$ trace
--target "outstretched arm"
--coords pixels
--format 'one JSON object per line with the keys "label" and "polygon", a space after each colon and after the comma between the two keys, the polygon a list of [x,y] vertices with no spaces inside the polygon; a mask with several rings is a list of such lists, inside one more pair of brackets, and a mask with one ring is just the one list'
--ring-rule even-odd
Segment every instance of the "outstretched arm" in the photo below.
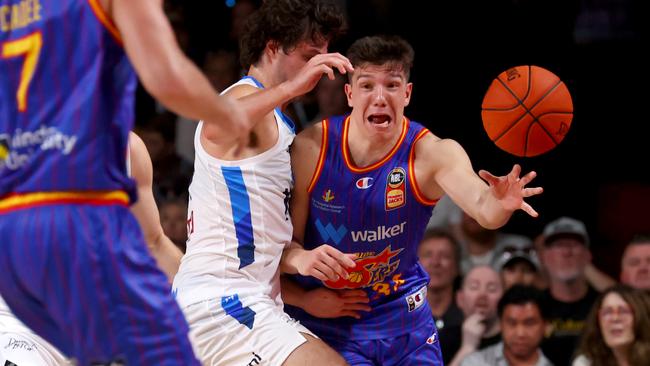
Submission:
{"label": "outstretched arm", "polygon": [[420,186],[428,197],[432,198],[439,197],[444,192],[466,212],[485,228],[494,229],[501,227],[508,221],[514,211],[520,209],[537,218],[537,212],[523,199],[543,192],[542,188],[526,188],[527,184],[536,176],[536,172],[531,172],[520,178],[521,168],[516,164],[507,176],[497,177],[483,170],[477,175],[473,170],[470,160],[463,148],[455,141],[447,139],[441,140],[430,134],[420,140],[416,146],[416,174],[419,182],[424,182]]}
{"label": "outstretched arm", "polygon": [[131,210],[138,221],[142,229],[144,237],[151,254],[155,259],[160,269],[167,275],[170,282],[172,281],[179,268],[182,253],[164,233],[160,221],[159,213],[152,192],[152,163],[146,148],[143,142],[135,133],[131,132],[129,136],[129,147],[132,177],[136,181],[138,193],[138,200],[135,204],[131,206]]}

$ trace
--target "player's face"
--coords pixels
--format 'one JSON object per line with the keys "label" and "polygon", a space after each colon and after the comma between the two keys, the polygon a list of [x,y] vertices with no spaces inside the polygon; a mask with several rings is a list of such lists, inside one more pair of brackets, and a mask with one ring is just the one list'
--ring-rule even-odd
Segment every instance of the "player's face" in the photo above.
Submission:
{"label": "player's face", "polygon": [[433,289],[442,288],[453,285],[453,282],[458,273],[453,246],[447,238],[431,238],[422,241],[418,249],[418,255],[422,265],[430,277],[429,287]]}
{"label": "player's face", "polygon": [[585,267],[591,260],[590,252],[583,243],[575,239],[566,237],[568,238],[559,238],[548,244],[544,248],[542,257],[545,265],[548,270],[549,276],[559,281],[568,281],[573,280],[583,275]]}
{"label": "player's face", "polygon": [[630,245],[625,252],[622,261],[621,282],[638,289],[650,290],[650,241],[649,243]]}
{"label": "player's face", "polygon": [[608,293],[605,297],[599,310],[598,317],[603,338],[606,344],[611,348],[615,348],[627,346],[633,343],[635,338],[634,331],[634,315],[631,308],[619,294],[615,293]]}
{"label": "player's face", "polygon": [[396,68],[391,65],[361,65],[356,67],[350,84],[346,84],[345,89],[349,106],[353,108],[352,117],[357,123],[361,122],[370,134],[385,134],[400,133],[405,108],[409,103],[412,89],[412,84],[408,82],[404,70]]}
{"label": "player's face", "polygon": [[532,303],[526,303],[524,304],[512,304],[505,306],[500,322],[505,351],[518,358],[525,358],[529,357],[535,353],[544,336],[545,329],[545,325],[539,309],[537,305]]}
{"label": "player's face", "polygon": [[278,64],[280,69],[278,73],[281,77],[280,83],[293,78],[311,58],[319,54],[327,53],[328,41],[316,42],[308,40],[297,44],[295,48],[291,49],[286,52],[281,49],[278,52],[279,61]]}

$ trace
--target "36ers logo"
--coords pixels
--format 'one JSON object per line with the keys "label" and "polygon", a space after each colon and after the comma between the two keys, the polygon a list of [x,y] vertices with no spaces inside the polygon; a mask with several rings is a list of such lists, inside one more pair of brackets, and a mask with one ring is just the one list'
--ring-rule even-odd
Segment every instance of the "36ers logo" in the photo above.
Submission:
{"label": "36ers logo", "polygon": [[391,275],[399,267],[400,260],[395,260],[391,262],[391,259],[399,254],[404,249],[402,248],[395,251],[391,251],[391,246],[387,246],[379,255],[370,256],[356,260],[356,266],[348,271],[349,275],[349,279],[340,278],[336,281],[329,281],[323,282],[326,286],[333,289],[356,288],[368,287],[378,282],[383,282],[387,276]]}
{"label": "36ers logo", "polygon": [[396,209],[404,206],[406,201],[405,196],[405,189],[406,173],[404,169],[400,167],[397,167],[392,169],[387,178],[385,198],[385,207],[386,211]]}

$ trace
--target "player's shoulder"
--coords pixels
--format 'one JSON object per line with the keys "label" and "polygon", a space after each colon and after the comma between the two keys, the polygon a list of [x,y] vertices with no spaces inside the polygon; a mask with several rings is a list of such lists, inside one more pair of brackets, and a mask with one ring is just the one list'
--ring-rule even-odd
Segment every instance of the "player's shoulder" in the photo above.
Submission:
{"label": "player's shoulder", "polygon": [[236,99],[241,98],[254,93],[255,93],[261,90],[257,87],[247,83],[240,83],[232,86],[226,90],[223,94]]}
{"label": "player's shoulder", "polygon": [[316,146],[320,148],[324,131],[324,121],[320,121],[322,122],[317,122],[310,125],[299,133],[297,135],[294,141],[294,145],[297,144],[303,146]]}

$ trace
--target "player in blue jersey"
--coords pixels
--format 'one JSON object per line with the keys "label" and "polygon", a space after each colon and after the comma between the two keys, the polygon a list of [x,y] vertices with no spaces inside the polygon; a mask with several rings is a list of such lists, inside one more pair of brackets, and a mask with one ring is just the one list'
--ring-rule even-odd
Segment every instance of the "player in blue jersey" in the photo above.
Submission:
{"label": "player in blue jersey", "polygon": [[[418,263],[416,251],[435,203],[445,192],[484,227],[497,228],[505,224],[515,210],[521,209],[533,216],[538,214],[522,199],[541,193],[542,189],[525,187],[536,175],[532,172],[520,178],[520,167],[516,165],[507,176],[496,177],[484,171],[475,173],[464,150],[453,140],[438,138],[421,125],[404,117],[404,109],[410,100],[412,88],[409,78],[414,52],[407,42],[395,36],[363,37],[351,46],[347,55],[355,69],[344,89],[352,109],[351,115],[330,118],[298,134],[292,149],[292,162],[296,181],[291,204],[295,240],[293,249],[286,251],[283,260],[283,271],[295,274],[309,251],[322,246],[333,247],[356,256],[356,267],[346,271],[335,263],[313,277],[294,276],[283,281],[283,297],[289,313],[341,353],[351,365],[441,365],[442,361],[435,325],[426,298],[427,274]],[[363,289],[367,295],[367,300],[357,294],[350,295],[350,289]],[[345,317],[334,318],[341,315],[351,315],[357,318]]]}
{"label": "player in blue jersey", "polygon": [[189,118],[204,120],[211,128],[213,141],[229,142],[247,136],[254,121],[304,85],[294,83],[235,101],[218,95],[198,69],[182,53],[162,9],[162,0],[60,0],[55,2],[38,0],[0,0],[0,170],[0,269],[0,293],[15,315],[38,334],[82,365],[123,361],[131,365],[198,365],[187,336],[188,326],[171,294],[167,279],[148,252],[139,225],[127,207],[137,198],[134,182],[128,177],[124,156],[127,149],[127,135],[132,125],[136,72],[146,89],[170,109]]}

